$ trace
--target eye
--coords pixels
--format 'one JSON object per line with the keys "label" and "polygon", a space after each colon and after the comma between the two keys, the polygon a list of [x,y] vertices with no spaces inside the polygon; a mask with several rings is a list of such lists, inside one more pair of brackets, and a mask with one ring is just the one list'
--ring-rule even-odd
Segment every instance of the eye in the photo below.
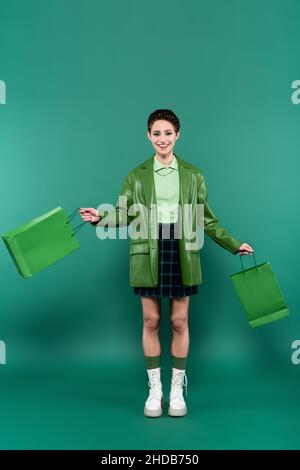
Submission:
{"label": "eye", "polygon": [[[173,132],[168,132],[170,131],[166,132],[166,135],[171,135],[172,133]],[[157,136],[158,134],[159,136],[159,132],[154,132],[153,135]]]}

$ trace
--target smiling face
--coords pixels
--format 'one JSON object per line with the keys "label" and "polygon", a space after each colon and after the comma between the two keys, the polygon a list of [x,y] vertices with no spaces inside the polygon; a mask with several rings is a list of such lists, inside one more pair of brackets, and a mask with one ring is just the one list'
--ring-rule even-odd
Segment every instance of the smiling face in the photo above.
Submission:
{"label": "smiling face", "polygon": [[179,132],[176,133],[175,129],[172,123],[168,121],[160,119],[154,122],[151,129],[151,133],[147,133],[148,137],[152,144],[156,152],[156,156],[160,157],[167,160],[169,156],[173,155],[173,149],[177,140],[179,136]]}

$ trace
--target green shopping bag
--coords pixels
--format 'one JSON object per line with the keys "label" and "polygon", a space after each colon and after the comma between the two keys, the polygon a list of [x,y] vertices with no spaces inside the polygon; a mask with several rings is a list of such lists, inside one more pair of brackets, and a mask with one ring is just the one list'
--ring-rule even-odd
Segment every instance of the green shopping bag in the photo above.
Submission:
{"label": "green shopping bag", "polygon": [[73,229],[70,222],[79,210],[78,207],[69,217],[61,207],[58,207],[8,232],[1,236],[20,274],[26,279],[31,277],[38,272],[42,270],[76,250],[80,247],[76,234],[85,223],[84,221],[78,226]]}
{"label": "green shopping bag", "polygon": [[283,296],[277,279],[272,269],[270,262],[267,262],[257,265],[254,254],[252,253],[256,267],[245,269],[242,262],[242,255],[240,255],[242,270],[230,276],[234,286],[235,290],[248,319],[250,326],[254,328],[267,324],[285,317],[290,313]]}

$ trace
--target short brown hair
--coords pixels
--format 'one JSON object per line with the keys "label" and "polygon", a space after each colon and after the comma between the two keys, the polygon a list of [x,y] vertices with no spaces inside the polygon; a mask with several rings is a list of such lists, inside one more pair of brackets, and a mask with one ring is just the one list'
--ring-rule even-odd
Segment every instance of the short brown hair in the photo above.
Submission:
{"label": "short brown hair", "polygon": [[151,133],[151,129],[153,124],[156,120],[160,120],[162,119],[168,121],[174,126],[176,133],[179,131],[180,127],[180,122],[178,118],[175,113],[171,110],[167,109],[157,109],[149,115],[147,123],[147,125],[149,133]]}

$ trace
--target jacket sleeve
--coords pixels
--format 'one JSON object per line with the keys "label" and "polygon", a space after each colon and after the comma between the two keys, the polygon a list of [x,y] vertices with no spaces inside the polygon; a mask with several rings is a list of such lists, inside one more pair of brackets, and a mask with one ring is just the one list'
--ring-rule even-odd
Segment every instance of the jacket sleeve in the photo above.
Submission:
{"label": "jacket sleeve", "polygon": [[130,177],[128,174],[122,185],[118,200],[115,206],[114,210],[99,210],[100,221],[96,222],[92,222],[91,225],[105,227],[114,227],[127,226],[136,217],[128,215],[128,211],[133,202],[133,189],[130,181]]}
{"label": "jacket sleeve", "polygon": [[207,192],[204,175],[198,175],[198,204],[204,204],[204,232],[208,235],[217,243],[224,248],[228,250],[233,254],[237,254],[238,250],[242,243],[240,240],[234,238],[225,228],[221,227],[218,220],[214,214],[208,203],[207,196]]}

